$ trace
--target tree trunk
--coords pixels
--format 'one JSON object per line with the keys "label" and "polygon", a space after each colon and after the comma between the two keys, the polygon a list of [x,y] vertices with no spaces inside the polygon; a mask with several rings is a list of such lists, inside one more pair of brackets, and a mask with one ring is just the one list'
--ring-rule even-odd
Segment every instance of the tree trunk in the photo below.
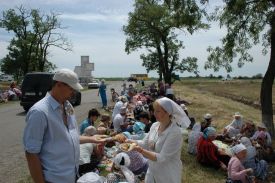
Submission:
{"label": "tree trunk", "polygon": [[269,132],[273,139],[275,139],[274,129],[273,116],[272,97],[272,88],[274,80],[275,72],[275,29],[274,31],[275,25],[275,16],[273,16],[271,22],[271,51],[270,60],[267,71],[266,72],[263,79],[261,87],[261,97],[262,117],[262,122],[266,125]]}

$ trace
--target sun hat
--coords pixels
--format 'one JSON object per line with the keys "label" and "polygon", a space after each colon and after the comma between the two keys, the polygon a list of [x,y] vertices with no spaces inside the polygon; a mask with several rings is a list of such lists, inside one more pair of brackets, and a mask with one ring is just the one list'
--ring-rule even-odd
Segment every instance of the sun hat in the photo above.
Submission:
{"label": "sun hat", "polygon": [[266,127],[264,123],[260,123],[256,126],[264,129],[266,129]]}
{"label": "sun hat", "polygon": [[208,113],[204,115],[204,119],[208,119],[206,120],[211,119],[212,119],[212,115],[209,113]]}
{"label": "sun hat", "polygon": [[234,117],[241,117],[243,116],[239,113],[241,112],[235,112]]}
{"label": "sun hat", "polygon": [[65,83],[75,90],[79,91],[80,90],[84,88],[79,84],[79,83],[77,74],[69,69],[62,69],[58,70],[55,74],[54,73],[53,80],[58,81]]}

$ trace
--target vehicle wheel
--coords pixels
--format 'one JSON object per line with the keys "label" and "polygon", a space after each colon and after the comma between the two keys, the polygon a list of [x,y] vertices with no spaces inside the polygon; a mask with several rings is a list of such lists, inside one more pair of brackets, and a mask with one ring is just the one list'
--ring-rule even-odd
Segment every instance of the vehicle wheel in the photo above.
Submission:
{"label": "vehicle wheel", "polygon": [[28,106],[23,106],[23,110],[24,108],[25,112],[29,112],[27,111],[31,108]]}

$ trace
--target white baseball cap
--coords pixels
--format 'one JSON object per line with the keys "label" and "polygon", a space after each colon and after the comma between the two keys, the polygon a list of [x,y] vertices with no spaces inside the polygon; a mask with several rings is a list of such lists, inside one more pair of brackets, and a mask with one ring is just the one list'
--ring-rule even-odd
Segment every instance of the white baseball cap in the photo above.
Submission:
{"label": "white baseball cap", "polygon": [[77,74],[69,69],[62,69],[58,70],[55,74],[53,78],[53,80],[62,82],[67,84],[72,88],[75,90],[79,91],[80,90],[84,88],[79,84],[79,83]]}

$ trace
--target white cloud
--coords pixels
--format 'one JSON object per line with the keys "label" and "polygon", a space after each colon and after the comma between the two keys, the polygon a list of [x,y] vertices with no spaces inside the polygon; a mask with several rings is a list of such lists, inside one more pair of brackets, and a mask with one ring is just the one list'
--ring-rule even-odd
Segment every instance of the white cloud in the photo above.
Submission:
{"label": "white cloud", "polygon": [[123,24],[127,22],[127,18],[128,18],[126,14],[125,15],[121,15],[103,14],[94,14],[90,13],[78,14],[71,14],[65,13],[60,16],[60,18],[64,19],[73,20],[81,21],[96,22],[107,22],[118,23]]}

